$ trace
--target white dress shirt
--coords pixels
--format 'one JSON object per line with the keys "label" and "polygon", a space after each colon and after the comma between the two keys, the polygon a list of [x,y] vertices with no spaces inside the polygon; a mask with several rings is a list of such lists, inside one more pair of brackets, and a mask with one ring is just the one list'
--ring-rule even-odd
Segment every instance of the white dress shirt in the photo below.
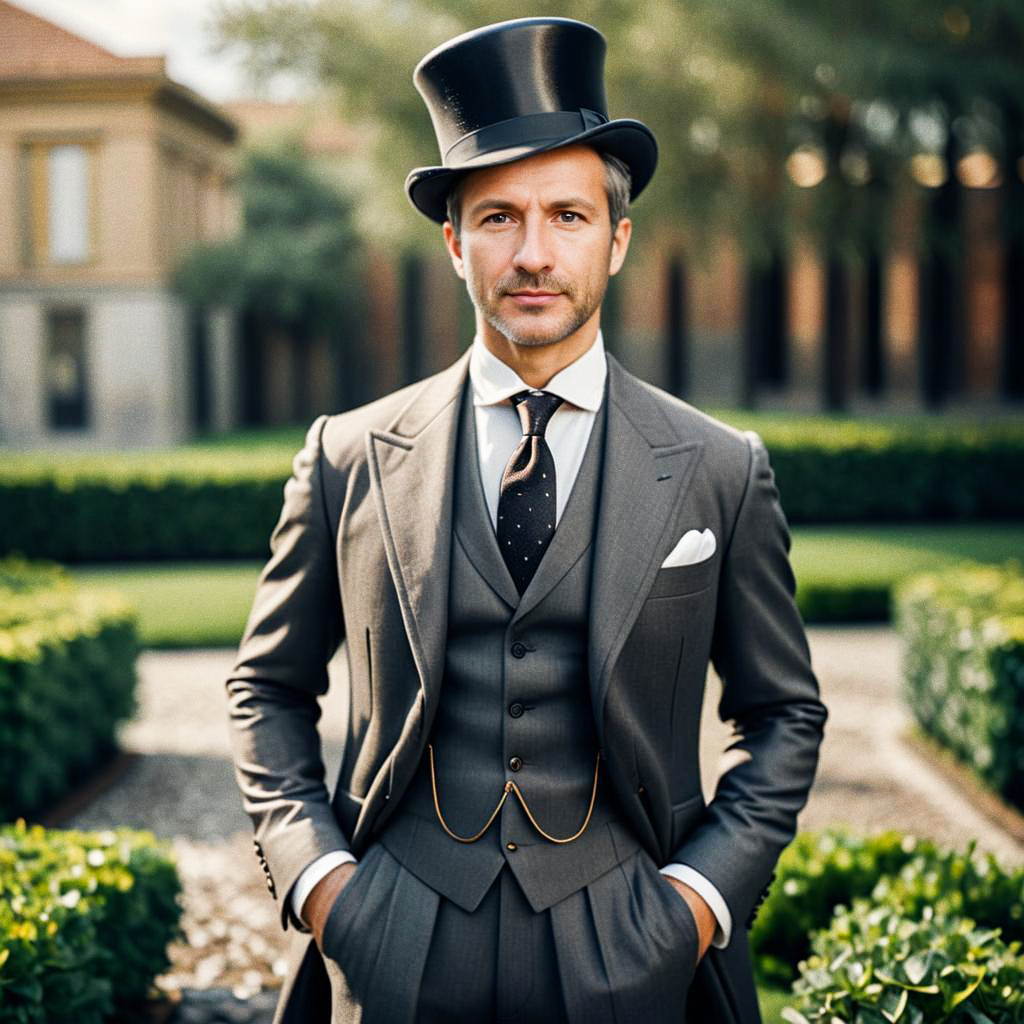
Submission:
{"label": "white dress shirt", "polygon": [[[603,339],[599,330],[594,343],[583,355],[554,375],[543,389],[564,399],[550,419],[544,435],[554,458],[556,477],[556,525],[561,516],[580,468],[596,415],[603,401],[607,368]],[[492,526],[496,528],[501,479],[508,461],[523,436],[518,414],[508,398],[528,387],[514,370],[491,353],[477,336],[470,355],[469,372],[474,407],[479,467]],[[721,948],[727,945],[731,931],[731,914],[719,890],[704,876],[686,864],[670,863],[659,870],[691,886],[707,903],[717,920],[713,944]],[[336,866],[356,859],[346,850],[323,854],[303,871],[293,887],[292,909],[299,921],[302,905],[317,882]]]}

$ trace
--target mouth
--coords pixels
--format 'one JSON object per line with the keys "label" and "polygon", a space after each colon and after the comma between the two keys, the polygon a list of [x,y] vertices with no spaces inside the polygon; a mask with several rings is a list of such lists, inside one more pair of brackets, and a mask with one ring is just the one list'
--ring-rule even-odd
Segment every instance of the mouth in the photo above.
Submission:
{"label": "mouth", "polygon": [[561,292],[554,292],[538,290],[520,290],[507,293],[509,297],[519,304],[527,306],[543,306],[551,303],[561,296]]}

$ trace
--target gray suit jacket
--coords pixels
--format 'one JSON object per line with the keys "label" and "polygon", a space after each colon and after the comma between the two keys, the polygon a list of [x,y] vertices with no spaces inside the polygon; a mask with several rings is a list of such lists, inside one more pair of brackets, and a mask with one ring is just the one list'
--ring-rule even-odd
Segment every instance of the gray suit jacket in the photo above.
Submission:
{"label": "gray suit jacket", "polygon": [[[778,855],[792,837],[815,773],[826,716],[794,597],[795,581],[788,561],[789,535],[765,449],[755,433],[737,431],[631,375],[609,355],[607,439],[595,544],[589,639],[591,704],[608,774],[636,836],[659,866],[674,860],[694,866],[718,887],[733,914],[733,938],[727,950],[711,949],[701,964],[740,1006],[754,997],[744,930],[768,888]],[[468,352],[448,369],[361,408],[314,421],[297,456],[234,668],[227,682],[237,776],[256,831],[256,850],[287,927],[288,893],[301,870],[324,851],[347,847],[360,856],[395,809],[422,756],[438,702],[444,659],[458,400],[468,371]],[[344,638],[350,663],[349,734],[333,800],[325,783],[316,728],[319,696],[327,687],[326,664]],[[735,723],[741,755],[719,780],[713,801],[704,804],[698,762],[700,712],[709,658],[725,682],[719,715]],[[662,569],[661,563],[685,530],[710,528],[719,542],[715,555],[702,563]]]}

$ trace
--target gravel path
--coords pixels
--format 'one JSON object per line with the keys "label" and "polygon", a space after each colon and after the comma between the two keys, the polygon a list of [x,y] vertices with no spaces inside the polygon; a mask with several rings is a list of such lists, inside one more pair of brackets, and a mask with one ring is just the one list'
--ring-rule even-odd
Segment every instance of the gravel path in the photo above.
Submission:
{"label": "gravel path", "polygon": [[[123,732],[123,746],[140,755],[117,783],[66,824],[76,827],[99,828],[120,824],[149,829],[172,841],[185,887],[184,942],[172,946],[172,968],[157,983],[181,1001],[174,1019],[179,1024],[203,1024],[218,1021],[260,1024],[270,1021],[276,988],[284,969],[284,936],[252,850],[250,822],[242,810],[230,763],[223,683],[236,655],[233,649],[146,653],[140,658],[140,710]],[[1024,847],[987,819],[900,739],[911,722],[899,699],[899,654],[896,636],[887,627],[810,628],[813,663],[830,713],[816,786],[799,822],[803,830],[844,823],[867,833],[896,828],[960,847],[972,836],[1008,864],[1024,863]],[[707,690],[702,764],[710,798],[726,733],[714,714],[720,687],[713,677]],[[329,778],[336,771],[344,729],[337,684],[325,700],[322,731]],[[340,658],[330,667],[333,682],[344,678]]]}

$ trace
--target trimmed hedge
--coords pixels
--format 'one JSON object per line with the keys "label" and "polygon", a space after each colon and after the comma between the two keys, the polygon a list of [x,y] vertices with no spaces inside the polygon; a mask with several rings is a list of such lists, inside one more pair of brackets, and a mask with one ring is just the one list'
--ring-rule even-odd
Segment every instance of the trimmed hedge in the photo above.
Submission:
{"label": "trimmed hedge", "polygon": [[[260,447],[182,448],[172,452],[74,456],[6,455],[0,471],[0,551],[70,562],[214,558],[267,558],[269,537],[281,509],[283,487],[302,437],[293,445],[280,441]],[[979,424],[913,419],[901,424],[806,418],[755,423],[769,450],[789,523],[864,522],[1024,518],[1024,421]],[[877,595],[865,595],[872,609],[878,609]]]}
{"label": "trimmed hedge", "polygon": [[51,476],[41,471],[34,477],[13,478],[0,472],[0,552],[67,562],[249,558],[267,557],[268,539],[281,508],[287,462],[264,475],[240,468],[232,475],[206,477],[185,472],[145,473],[133,478],[118,474],[80,475],[72,471]]}
{"label": "trimmed hedge", "polygon": [[130,1009],[148,996],[155,976],[168,967],[167,945],[178,933],[181,911],[178,899],[181,887],[167,844],[158,843],[151,834],[123,829],[94,833],[48,830],[19,823],[0,827],[0,1024],[99,1024],[115,1015],[125,1019],[139,1019]]}
{"label": "trimmed hedge", "polygon": [[115,727],[133,712],[138,644],[134,612],[119,595],[105,591],[74,588],[67,574],[55,565],[33,566],[17,558],[0,562],[0,779],[0,821],[33,813],[64,794],[72,782],[110,756],[115,748]]}
{"label": "trimmed hedge", "polygon": [[972,769],[979,778],[1017,806],[1024,807],[1024,576],[1017,561],[1001,567],[974,566],[917,576],[901,585],[897,592],[896,623],[903,642],[903,670],[906,698],[920,727]]}
{"label": "trimmed hedge", "polygon": [[807,624],[830,623],[873,623],[889,621],[891,608],[891,583],[863,580],[847,580],[840,582],[804,581],[798,577],[796,600],[803,619]]}
{"label": "trimmed hedge", "polygon": [[793,523],[812,523],[1002,519],[1024,517],[1024,419],[972,423],[914,417],[888,423],[818,417],[796,418],[780,422],[769,418],[763,424],[753,421],[768,448],[787,518]]}

